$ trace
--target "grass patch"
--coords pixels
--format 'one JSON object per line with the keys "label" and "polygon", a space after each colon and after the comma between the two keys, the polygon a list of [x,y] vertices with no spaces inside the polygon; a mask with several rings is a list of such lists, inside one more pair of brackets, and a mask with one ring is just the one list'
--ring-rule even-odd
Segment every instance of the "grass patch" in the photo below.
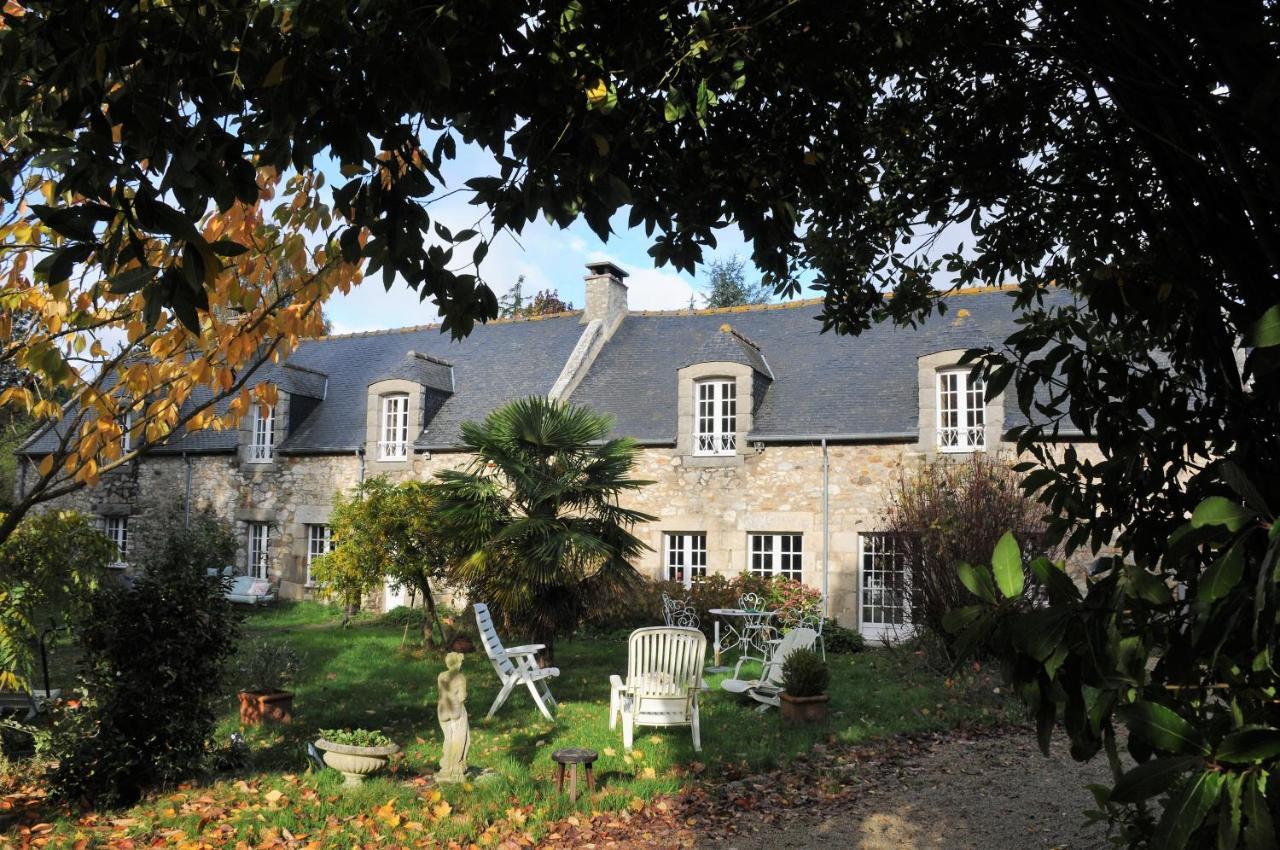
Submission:
{"label": "grass patch", "polygon": [[[253,639],[288,640],[303,660],[295,686],[295,724],[240,730],[232,696],[228,695],[218,733],[222,741],[243,730],[251,751],[249,766],[215,782],[158,796],[124,814],[130,821],[111,836],[144,839],[175,829],[213,843],[260,842],[269,831],[323,837],[324,846],[349,846],[375,840],[394,828],[441,840],[483,839],[487,828],[517,825],[537,838],[545,824],[570,815],[575,807],[554,793],[551,751],[568,746],[591,747],[602,754],[596,766],[600,792],[592,803],[580,797],[578,811],[623,809],[701,779],[724,780],[777,766],[820,741],[856,742],[892,734],[1003,720],[1008,708],[984,674],[956,683],[931,673],[912,654],[871,651],[855,656],[830,656],[832,717],[824,726],[784,727],[776,711],[762,714],[717,687],[724,675],[708,677],[711,690],[701,701],[703,752],[694,753],[688,728],[638,729],[634,749],[624,753],[620,730],[608,729],[608,674],[625,672],[626,642],[596,639],[561,642],[557,662],[562,674],[550,684],[561,706],[555,724],[542,718],[525,691],[516,692],[493,719],[484,719],[499,684],[482,652],[468,655],[463,668],[469,679],[468,705],[472,726],[471,764],[497,771],[496,782],[435,790],[422,781],[437,765],[442,743],[435,716],[435,678],[444,667],[438,654],[402,645],[404,627],[374,622],[341,629],[339,611],[312,603],[299,603],[251,613],[246,624]],[[305,745],[320,728],[379,728],[403,747],[389,774],[369,780],[358,792],[342,790],[337,772],[307,773]],[[85,827],[66,819],[54,824],[57,835],[70,836]]]}

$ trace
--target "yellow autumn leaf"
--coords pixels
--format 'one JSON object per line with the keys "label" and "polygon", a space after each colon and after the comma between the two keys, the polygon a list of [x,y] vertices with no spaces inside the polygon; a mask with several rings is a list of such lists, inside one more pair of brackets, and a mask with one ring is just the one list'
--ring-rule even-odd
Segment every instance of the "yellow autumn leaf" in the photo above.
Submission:
{"label": "yellow autumn leaf", "polygon": [[588,100],[593,104],[598,103],[604,100],[608,97],[608,87],[604,80],[598,78],[592,85],[588,87],[586,92]]}
{"label": "yellow autumn leaf", "polygon": [[644,802],[639,796],[633,797],[629,800],[628,807],[633,811],[638,813],[644,809]]}

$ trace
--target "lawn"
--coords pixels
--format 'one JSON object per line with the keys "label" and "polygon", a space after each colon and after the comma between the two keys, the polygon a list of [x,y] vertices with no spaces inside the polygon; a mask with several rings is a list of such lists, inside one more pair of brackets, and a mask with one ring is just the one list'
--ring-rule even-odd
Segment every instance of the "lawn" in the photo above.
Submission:
{"label": "lawn", "polygon": [[[245,640],[287,640],[303,659],[296,685],[294,725],[243,729],[250,749],[249,763],[220,780],[161,794],[127,812],[57,819],[52,837],[96,843],[107,839],[202,841],[217,845],[244,839],[255,844],[278,834],[324,841],[319,846],[359,846],[395,830],[398,842],[421,838],[473,840],[483,844],[516,828],[537,839],[546,824],[572,815],[575,807],[554,792],[552,750],[582,745],[598,750],[598,795],[592,802],[580,797],[578,810],[619,810],[638,806],[694,782],[727,780],[773,767],[821,741],[854,742],[881,736],[1003,720],[1007,707],[985,674],[949,680],[929,671],[912,653],[874,650],[855,655],[830,655],[832,716],[824,726],[783,727],[775,710],[762,715],[717,687],[724,675],[708,677],[711,690],[702,701],[702,753],[694,753],[688,729],[639,729],[633,750],[624,753],[620,731],[608,729],[608,675],[625,671],[626,641],[597,638],[561,642],[556,660],[562,674],[551,685],[560,706],[555,723],[544,720],[523,688],[490,720],[484,719],[499,684],[483,653],[468,654],[463,670],[469,675],[468,707],[472,723],[471,763],[497,772],[494,781],[437,790],[425,782],[440,756],[441,739],[435,716],[435,678],[443,667],[440,656],[403,644],[404,627],[367,618],[343,629],[337,610],[301,602],[248,616]],[[303,749],[319,728],[360,727],[384,730],[404,748],[389,774],[369,780],[361,790],[343,790],[337,772],[309,773]],[[240,729],[233,699],[228,697],[217,735],[224,741]]]}

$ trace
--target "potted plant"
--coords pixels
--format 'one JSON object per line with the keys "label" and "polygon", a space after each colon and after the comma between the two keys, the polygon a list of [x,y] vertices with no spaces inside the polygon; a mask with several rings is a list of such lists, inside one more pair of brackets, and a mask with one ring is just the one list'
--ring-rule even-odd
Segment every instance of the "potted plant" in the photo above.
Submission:
{"label": "potted plant", "polygon": [[343,773],[345,786],[359,786],[366,776],[376,772],[387,764],[391,756],[399,751],[399,747],[383,733],[364,729],[351,729],[335,730],[320,730],[320,738],[315,743],[315,747],[322,752],[325,764]]}
{"label": "potted plant", "polygon": [[259,641],[250,645],[240,658],[238,667],[244,687],[238,693],[241,723],[247,725],[257,725],[267,721],[291,723],[293,715],[293,693],[285,689],[299,668],[299,656],[286,642]]}
{"label": "potted plant", "polygon": [[788,655],[783,664],[782,673],[781,714],[784,720],[791,722],[818,722],[826,719],[829,699],[827,692],[829,681],[829,672],[826,664],[815,651],[807,649],[797,649]]}

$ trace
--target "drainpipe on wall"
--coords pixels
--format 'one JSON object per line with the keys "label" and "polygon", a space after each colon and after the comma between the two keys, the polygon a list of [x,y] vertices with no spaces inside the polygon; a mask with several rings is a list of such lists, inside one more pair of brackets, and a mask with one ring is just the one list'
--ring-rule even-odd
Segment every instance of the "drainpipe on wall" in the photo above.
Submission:
{"label": "drainpipe on wall", "polygon": [[822,450],[822,501],[823,523],[823,563],[822,586],[824,618],[829,618],[830,614],[829,583],[829,542],[830,538],[829,529],[829,465],[827,441],[824,437],[821,442]]}
{"label": "drainpipe on wall", "polygon": [[358,483],[363,483],[365,476],[365,461],[363,448],[357,448],[355,453],[359,462]]}
{"label": "drainpipe on wall", "polygon": [[191,506],[192,484],[192,461],[185,450],[182,455],[185,466],[185,488],[184,511],[184,528],[189,528],[189,523]]}

